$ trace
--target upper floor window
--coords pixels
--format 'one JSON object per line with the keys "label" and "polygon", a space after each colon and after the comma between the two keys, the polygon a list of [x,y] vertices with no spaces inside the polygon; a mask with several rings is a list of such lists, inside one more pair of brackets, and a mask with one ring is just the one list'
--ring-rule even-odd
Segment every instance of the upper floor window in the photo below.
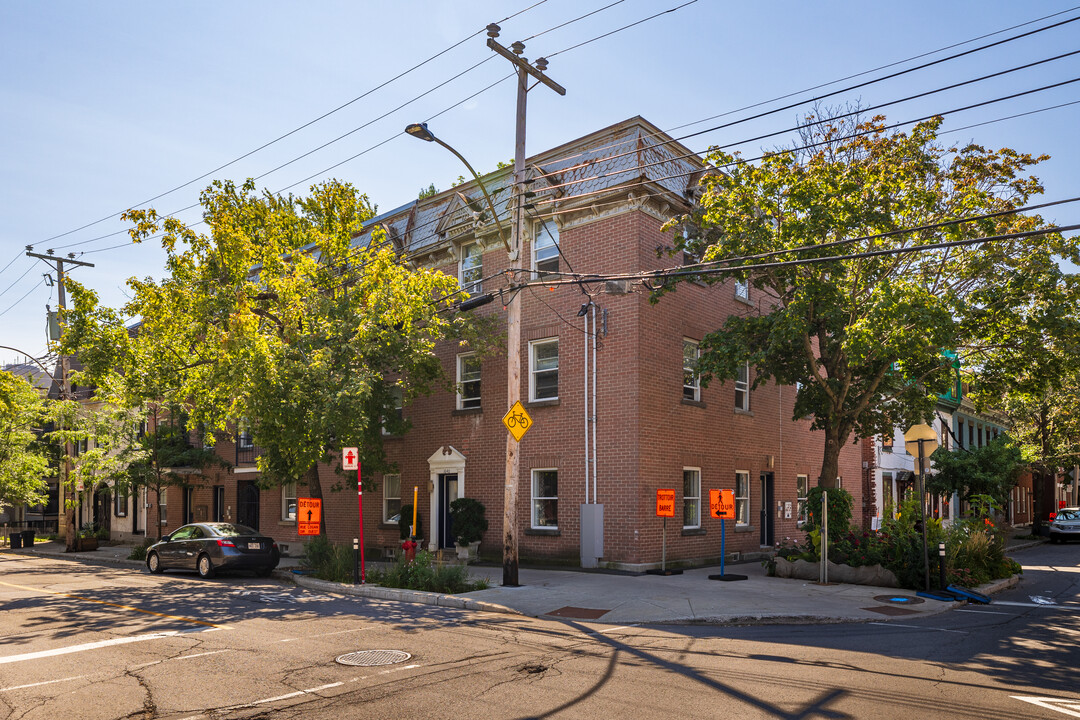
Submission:
{"label": "upper floor window", "polygon": [[739,410],[750,411],[749,363],[745,363],[739,367],[737,376],[735,380],[735,408]]}
{"label": "upper floor window", "polygon": [[700,401],[700,379],[696,371],[696,364],[699,357],[699,346],[697,342],[684,339],[683,344],[683,371],[684,375],[683,390],[683,399],[695,401]]}
{"label": "upper floor window", "polygon": [[530,342],[529,367],[529,398],[533,401],[558,399],[559,342],[558,338],[541,340]]}
{"label": "upper floor window", "polygon": [[472,295],[482,290],[482,250],[478,242],[465,244],[461,249],[461,256],[459,266],[459,280],[461,288]]}
{"label": "upper floor window", "polygon": [[889,453],[893,452],[894,442],[894,438],[892,434],[883,434],[881,438],[881,442],[882,452],[886,452]]}
{"label": "upper floor window", "polygon": [[[392,401],[393,415],[399,425],[403,417],[403,395],[400,386],[395,386],[390,389],[390,393]],[[395,432],[392,428],[397,426],[396,424],[388,428],[385,419],[382,426],[382,431],[383,435],[391,435]]]}
{"label": "upper floor window", "polygon": [[552,220],[551,222],[540,222],[536,224],[535,229],[533,247],[533,259],[534,269],[538,276],[548,273],[557,273],[559,269],[559,230]]}
{"label": "upper floor window", "polygon": [[240,449],[249,449],[253,448],[253,437],[250,429],[250,425],[245,417],[239,423],[239,428],[237,444]]}
{"label": "upper floor window", "polygon": [[458,409],[481,408],[481,361],[475,353],[457,355],[457,382],[458,386],[457,405]]}
{"label": "upper floor window", "polygon": [[749,282],[744,280],[735,280],[735,297],[738,299],[749,302]]}

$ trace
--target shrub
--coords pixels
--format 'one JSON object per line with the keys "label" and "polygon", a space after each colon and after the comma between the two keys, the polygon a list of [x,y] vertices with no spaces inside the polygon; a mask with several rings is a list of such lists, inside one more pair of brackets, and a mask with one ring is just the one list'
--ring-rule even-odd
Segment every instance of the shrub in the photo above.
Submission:
{"label": "shrub", "polygon": [[[409,530],[412,523],[413,507],[411,503],[401,506],[398,520],[400,539],[404,540],[409,537]],[[416,525],[414,537],[422,537],[422,516],[418,511],[416,519]]]}
{"label": "shrub", "polygon": [[145,561],[148,548],[156,542],[153,538],[145,538],[143,542],[133,547],[127,559],[141,561]]}
{"label": "shrub", "polygon": [[807,498],[808,520],[805,528],[809,531],[820,528],[821,522],[822,493],[827,492],[828,525],[830,542],[835,541],[844,536],[848,531],[852,516],[853,500],[851,495],[847,491],[836,488],[827,489],[817,486],[809,490]]}
{"label": "shrub", "polygon": [[459,544],[465,545],[482,540],[482,534],[488,530],[488,522],[485,517],[485,507],[481,502],[475,499],[462,497],[451,502],[449,510],[452,521],[452,529]]}
{"label": "shrub", "polygon": [[314,538],[306,544],[304,554],[305,562],[311,569],[313,575],[317,578],[334,582],[345,583],[353,583],[354,575],[355,559],[353,549],[347,545],[335,545],[321,535]]}
{"label": "shrub", "polygon": [[471,582],[465,565],[444,565],[436,562],[432,552],[421,550],[411,562],[401,558],[386,570],[374,569],[368,573],[368,581],[382,586],[445,593],[459,593],[485,589],[489,586],[487,580],[482,578]]}

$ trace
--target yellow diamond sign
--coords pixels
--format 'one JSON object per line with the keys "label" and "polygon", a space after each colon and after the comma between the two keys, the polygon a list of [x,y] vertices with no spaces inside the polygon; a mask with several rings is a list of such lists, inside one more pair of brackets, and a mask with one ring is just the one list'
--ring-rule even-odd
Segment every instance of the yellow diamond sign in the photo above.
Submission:
{"label": "yellow diamond sign", "polygon": [[532,420],[522,405],[519,401],[514,404],[503,418],[503,423],[507,428],[516,441],[520,441],[532,425]]}

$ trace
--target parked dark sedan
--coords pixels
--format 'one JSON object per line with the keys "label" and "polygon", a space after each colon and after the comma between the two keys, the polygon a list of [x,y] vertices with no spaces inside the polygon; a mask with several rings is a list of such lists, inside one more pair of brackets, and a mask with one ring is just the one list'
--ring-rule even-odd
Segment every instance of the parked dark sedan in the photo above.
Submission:
{"label": "parked dark sedan", "polygon": [[268,576],[279,563],[280,553],[275,541],[244,525],[214,522],[185,525],[148,548],[146,558],[147,567],[151,573],[160,573],[169,568],[197,570],[202,578],[212,577],[217,570],[251,570],[261,577]]}

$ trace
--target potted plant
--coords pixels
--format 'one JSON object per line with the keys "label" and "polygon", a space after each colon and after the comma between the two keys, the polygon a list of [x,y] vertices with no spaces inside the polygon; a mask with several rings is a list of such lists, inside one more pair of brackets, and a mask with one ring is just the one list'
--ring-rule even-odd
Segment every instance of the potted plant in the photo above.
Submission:
{"label": "potted plant", "polygon": [[76,547],[77,551],[88,551],[97,550],[98,546],[98,539],[95,533],[94,523],[84,523],[82,527],[77,534],[77,542]]}
{"label": "potted plant", "polygon": [[449,510],[459,558],[466,560],[475,559],[483,533],[488,529],[488,522],[485,517],[485,506],[479,501],[472,498],[459,498],[451,502]]}

